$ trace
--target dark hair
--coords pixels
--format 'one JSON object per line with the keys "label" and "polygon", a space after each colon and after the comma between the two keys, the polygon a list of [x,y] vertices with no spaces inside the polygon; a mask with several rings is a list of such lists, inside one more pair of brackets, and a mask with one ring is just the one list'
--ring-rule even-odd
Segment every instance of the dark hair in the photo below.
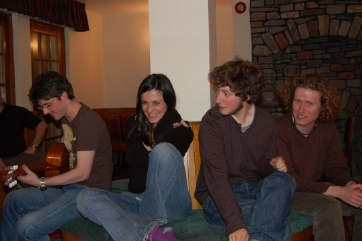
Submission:
{"label": "dark hair", "polygon": [[37,76],[34,83],[31,88],[29,92],[29,99],[37,106],[37,101],[41,99],[48,100],[56,96],[59,100],[64,90],[68,95],[68,99],[75,99],[72,86],[65,76],[63,76],[57,72],[53,71],[48,71]]}
{"label": "dark hair", "polygon": [[286,111],[292,111],[292,105],[296,88],[300,87],[309,89],[317,91],[320,93],[321,111],[319,115],[319,119],[324,122],[335,120],[338,116],[340,108],[340,96],[336,88],[329,84],[328,80],[324,75],[317,73],[313,74],[308,74],[297,77],[287,79],[281,86],[279,92],[284,103]]}
{"label": "dark hair", "polygon": [[176,95],[173,87],[170,81],[166,75],[162,74],[151,74],[144,79],[138,88],[137,99],[136,114],[137,114],[135,126],[131,129],[128,135],[131,136],[132,132],[137,129],[139,132],[144,144],[148,145],[153,147],[155,144],[152,135],[154,128],[145,115],[142,109],[142,102],[141,98],[142,94],[149,91],[154,89],[160,91],[163,97],[163,99],[167,106],[167,110],[175,109],[176,103]]}
{"label": "dark hair", "polygon": [[262,90],[264,87],[264,78],[260,70],[252,63],[248,61],[241,59],[237,58],[235,59],[215,68],[212,72],[209,73],[209,78],[210,82],[215,90],[219,88],[224,86],[228,86],[233,93],[237,96],[241,97],[242,101],[246,101],[249,95],[250,99],[246,102],[254,103],[261,98]]}

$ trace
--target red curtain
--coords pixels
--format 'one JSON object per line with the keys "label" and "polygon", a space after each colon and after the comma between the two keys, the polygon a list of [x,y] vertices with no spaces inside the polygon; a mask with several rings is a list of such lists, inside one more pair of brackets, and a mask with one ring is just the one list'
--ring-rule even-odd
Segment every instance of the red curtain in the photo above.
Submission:
{"label": "red curtain", "polygon": [[11,11],[48,21],[60,25],[64,25],[72,28],[76,31],[88,31],[89,29],[87,17],[85,9],[85,4],[78,2],[74,0],[0,0],[0,8],[7,9]]}

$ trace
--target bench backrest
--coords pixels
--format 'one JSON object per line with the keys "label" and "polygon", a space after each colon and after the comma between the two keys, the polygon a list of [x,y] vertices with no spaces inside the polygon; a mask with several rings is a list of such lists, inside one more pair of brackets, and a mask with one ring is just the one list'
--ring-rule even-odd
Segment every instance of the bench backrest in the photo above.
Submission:
{"label": "bench backrest", "polygon": [[201,164],[201,158],[199,146],[199,134],[200,122],[190,122],[190,125],[192,129],[194,134],[194,138],[185,156],[185,161],[186,173],[188,181],[189,192],[192,200],[192,208],[195,209],[201,209],[201,205],[198,202],[194,197],[194,193],[196,189],[196,184]]}

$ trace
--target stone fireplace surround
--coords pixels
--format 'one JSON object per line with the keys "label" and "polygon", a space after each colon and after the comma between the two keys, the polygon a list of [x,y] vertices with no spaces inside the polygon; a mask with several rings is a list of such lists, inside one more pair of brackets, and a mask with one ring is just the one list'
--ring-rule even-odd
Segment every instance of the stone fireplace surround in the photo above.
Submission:
{"label": "stone fireplace surround", "polygon": [[356,127],[353,157],[353,176],[362,176],[362,90],[361,86],[362,68],[362,1],[342,1],[330,0],[318,1],[296,0],[250,0],[250,16],[253,62],[257,63],[263,72],[266,79],[266,86],[263,92],[263,98],[260,105],[276,116],[283,114],[283,105],[278,95],[278,87],[288,76],[296,76],[301,74],[318,72],[323,73],[340,92],[342,99],[341,111],[336,123],[343,143],[344,128],[348,115],[356,116]]}

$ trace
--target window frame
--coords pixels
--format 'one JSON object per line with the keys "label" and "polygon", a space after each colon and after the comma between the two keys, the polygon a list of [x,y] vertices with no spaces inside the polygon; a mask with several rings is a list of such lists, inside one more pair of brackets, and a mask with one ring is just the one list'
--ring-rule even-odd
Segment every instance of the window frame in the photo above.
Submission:
{"label": "window frame", "polygon": [[14,62],[13,35],[12,16],[11,14],[0,11],[0,22],[3,26],[2,30],[3,42],[1,43],[3,48],[4,64],[5,90],[6,95],[5,102],[9,104],[15,105],[15,79]]}
{"label": "window frame", "polygon": [[[65,76],[66,69],[64,68],[66,67],[65,62],[65,48],[64,29],[63,27],[59,27],[54,25],[48,24],[33,20],[30,20],[30,43],[31,43],[32,40],[32,36],[33,32],[39,32],[43,34],[54,36],[58,38],[57,48],[58,54],[58,71],[61,75]],[[32,44],[30,44],[31,58],[32,76],[32,83],[34,83],[35,77],[36,77],[34,71],[34,59],[41,60],[45,58],[34,58],[33,55],[33,48]]]}

